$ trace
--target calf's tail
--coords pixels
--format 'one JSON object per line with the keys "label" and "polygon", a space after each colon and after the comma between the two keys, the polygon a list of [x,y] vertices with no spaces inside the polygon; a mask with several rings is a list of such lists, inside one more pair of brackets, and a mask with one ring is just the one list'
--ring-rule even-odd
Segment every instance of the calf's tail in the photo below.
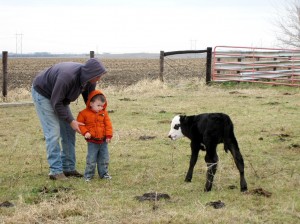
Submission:
{"label": "calf's tail", "polygon": [[224,149],[227,154],[229,149],[236,148],[238,148],[237,142],[234,133],[234,127],[232,122],[229,116],[226,115],[224,121]]}

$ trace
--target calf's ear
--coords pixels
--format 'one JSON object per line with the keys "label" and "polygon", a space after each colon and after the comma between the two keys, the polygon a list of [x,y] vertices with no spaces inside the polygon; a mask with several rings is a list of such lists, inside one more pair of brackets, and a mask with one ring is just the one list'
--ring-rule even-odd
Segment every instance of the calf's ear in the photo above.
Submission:
{"label": "calf's ear", "polygon": [[180,117],[179,121],[180,119],[180,123],[184,123],[186,121],[186,117],[187,116],[183,115],[178,116]]}

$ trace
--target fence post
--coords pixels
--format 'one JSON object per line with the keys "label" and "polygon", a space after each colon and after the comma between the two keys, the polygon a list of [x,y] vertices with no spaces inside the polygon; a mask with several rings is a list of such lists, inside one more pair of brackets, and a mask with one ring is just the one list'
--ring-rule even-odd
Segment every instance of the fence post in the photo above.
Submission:
{"label": "fence post", "polygon": [[209,84],[211,81],[211,69],[212,53],[212,49],[211,47],[207,47],[207,51],[206,64],[206,84]]}
{"label": "fence post", "polygon": [[164,82],[163,78],[164,64],[164,51],[160,51],[160,70],[159,77],[161,82]]}
{"label": "fence post", "polygon": [[94,58],[94,51],[90,51],[90,58]]}
{"label": "fence post", "polygon": [[8,53],[7,51],[3,51],[2,53],[2,57],[3,71],[3,88],[2,92],[4,98],[5,97],[7,96],[7,63]]}

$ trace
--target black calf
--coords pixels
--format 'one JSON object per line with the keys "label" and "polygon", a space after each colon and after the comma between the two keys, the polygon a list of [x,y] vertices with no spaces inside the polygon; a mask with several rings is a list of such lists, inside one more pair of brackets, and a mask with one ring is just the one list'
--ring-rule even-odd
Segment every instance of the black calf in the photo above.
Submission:
{"label": "black calf", "polygon": [[206,177],[205,191],[211,191],[214,177],[217,170],[218,158],[216,150],[218,143],[224,143],[224,148],[226,152],[230,151],[233,157],[240,174],[240,187],[242,192],[247,190],[247,184],[244,175],[244,161],[239,149],[238,143],[235,137],[233,123],[228,115],[221,113],[207,113],[193,116],[175,116],[172,122],[169,137],[174,140],[180,137],[185,136],[191,140],[190,144],[192,153],[191,156],[189,168],[186,176],[185,181],[190,182],[192,179],[194,167],[197,161],[199,152],[201,150],[206,151],[205,159],[208,168]]}

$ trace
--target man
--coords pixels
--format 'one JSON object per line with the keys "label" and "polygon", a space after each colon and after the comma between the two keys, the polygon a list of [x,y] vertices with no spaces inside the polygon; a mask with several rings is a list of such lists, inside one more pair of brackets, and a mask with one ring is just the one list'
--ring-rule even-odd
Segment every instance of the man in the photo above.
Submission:
{"label": "man", "polygon": [[53,180],[64,180],[68,177],[82,177],[83,175],[76,171],[75,166],[76,162],[75,149],[75,136],[76,132],[80,133],[79,125],[85,125],[76,121],[71,112],[69,104],[77,99],[81,94],[87,103],[88,94],[95,89],[96,84],[106,72],[105,68],[99,60],[92,58],[84,64],[72,62],[64,62],[56,64],[38,74],[33,82],[32,91],[32,95],[36,110],[43,129],[46,142],[47,154],[47,158],[50,169],[49,178]]}

